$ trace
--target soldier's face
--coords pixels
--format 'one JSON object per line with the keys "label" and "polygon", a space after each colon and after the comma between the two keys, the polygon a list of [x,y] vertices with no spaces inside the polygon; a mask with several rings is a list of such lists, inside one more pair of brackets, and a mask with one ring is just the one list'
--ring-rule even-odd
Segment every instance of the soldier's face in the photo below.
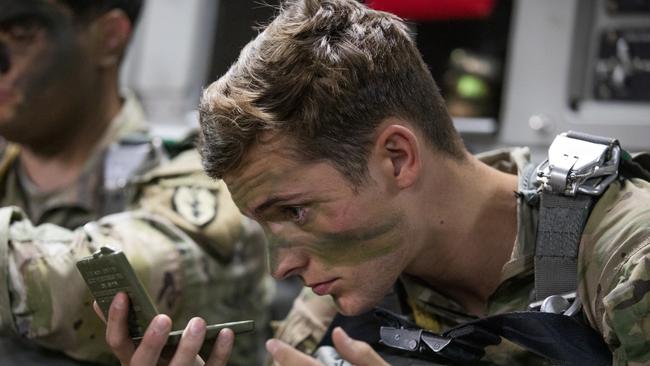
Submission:
{"label": "soldier's face", "polygon": [[10,140],[18,142],[31,142],[53,136],[57,130],[61,130],[64,126],[59,125],[60,121],[71,119],[80,109],[79,97],[88,91],[83,87],[89,83],[88,76],[88,60],[84,60],[76,27],[73,23],[71,15],[63,8],[50,1],[38,0],[0,0],[0,46],[2,50],[2,64],[0,70],[0,135]]}
{"label": "soldier's face", "polygon": [[326,162],[302,163],[282,153],[286,146],[286,141],[278,139],[256,147],[248,153],[241,168],[225,177],[235,202],[243,213],[259,222],[267,233],[270,268],[273,276],[280,279],[297,275],[319,295],[331,294],[343,314],[358,314],[377,304],[391,288],[412,255],[406,240],[408,226],[399,208],[392,204],[391,195],[381,184],[371,179],[367,186],[354,188],[333,166]]}

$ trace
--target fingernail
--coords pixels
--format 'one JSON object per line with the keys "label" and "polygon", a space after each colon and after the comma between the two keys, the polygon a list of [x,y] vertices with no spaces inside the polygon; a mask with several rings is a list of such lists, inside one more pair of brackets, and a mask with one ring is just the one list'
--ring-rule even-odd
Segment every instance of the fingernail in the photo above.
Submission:
{"label": "fingernail", "polygon": [[345,343],[349,343],[352,342],[352,338],[350,338],[348,334],[342,329],[344,328],[338,327],[337,328],[342,335]]}
{"label": "fingernail", "polygon": [[233,343],[234,345],[234,340],[235,336],[232,330],[228,328],[224,328],[219,331],[218,338],[222,345],[226,347],[231,347]]}
{"label": "fingernail", "polygon": [[274,355],[277,350],[279,346],[279,341],[278,341],[274,339],[269,339],[266,343],[266,348],[268,352],[272,355]]}
{"label": "fingernail", "polygon": [[120,294],[116,295],[113,301],[113,305],[116,309],[121,310],[125,309],[126,307],[126,305],[125,296],[124,296]]}
{"label": "fingernail", "polygon": [[202,333],[204,328],[202,319],[198,318],[194,318],[190,320],[189,328],[190,334],[195,337]]}
{"label": "fingernail", "polygon": [[159,334],[167,331],[168,326],[169,322],[167,317],[161,316],[156,316],[153,321],[153,330],[157,333]]}

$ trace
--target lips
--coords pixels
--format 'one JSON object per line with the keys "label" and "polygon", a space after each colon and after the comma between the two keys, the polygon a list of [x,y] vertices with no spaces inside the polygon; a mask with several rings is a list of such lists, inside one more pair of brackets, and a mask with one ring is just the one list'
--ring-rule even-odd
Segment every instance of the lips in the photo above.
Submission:
{"label": "lips", "polygon": [[321,296],[329,294],[332,286],[336,280],[336,279],[326,281],[318,283],[310,284],[306,285],[312,288],[313,292]]}

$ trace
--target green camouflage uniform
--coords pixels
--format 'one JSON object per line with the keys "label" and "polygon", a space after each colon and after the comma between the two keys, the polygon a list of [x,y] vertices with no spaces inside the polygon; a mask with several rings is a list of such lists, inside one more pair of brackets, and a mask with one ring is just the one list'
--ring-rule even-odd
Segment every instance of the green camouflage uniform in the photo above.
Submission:
{"label": "green camouflage uniform", "polygon": [[[584,314],[589,324],[600,332],[613,352],[615,365],[633,365],[650,364],[650,183],[639,179],[613,182],[594,207],[582,235],[578,261],[579,295],[584,305]],[[503,267],[500,286],[489,299],[487,315],[526,310],[534,284],[533,264],[538,210],[520,193],[518,200],[518,232],[511,258]],[[276,333],[278,337],[308,353],[313,352],[335,314],[331,298],[316,296],[306,288],[296,300],[293,308]],[[414,278],[402,276],[401,280],[408,295],[407,301],[412,310],[414,321],[424,328],[439,332],[476,318],[465,311],[459,304]],[[546,361],[508,342],[486,348],[486,360],[499,365],[525,365],[546,364]],[[510,150],[500,150],[481,154],[477,157],[487,164],[506,172],[518,175],[529,162],[529,151],[523,147]],[[520,179],[520,191],[524,187]]]}
{"label": "green camouflage uniform", "polygon": [[[89,160],[76,184],[48,195],[39,194],[26,180],[11,150],[6,150],[1,179],[2,205],[14,205],[0,210],[0,335],[29,340],[33,344],[60,351],[75,359],[107,364],[116,362],[104,341],[105,327],[93,311],[92,300],[74,263],[105,244],[124,251],[160,311],[173,317],[175,329],[181,329],[192,316],[200,316],[212,323],[252,319],[262,331],[268,321],[267,309],[272,288],[266,269],[263,234],[256,224],[242,216],[232,201],[224,182],[212,180],[203,174],[198,155],[194,150],[183,153],[168,163],[135,175],[127,186],[129,211],[100,218],[103,203],[100,198],[103,157],[110,143],[144,128],[139,104],[129,98],[121,113],[113,122],[106,137]],[[232,365],[259,365],[261,344],[264,333],[238,335]]]}

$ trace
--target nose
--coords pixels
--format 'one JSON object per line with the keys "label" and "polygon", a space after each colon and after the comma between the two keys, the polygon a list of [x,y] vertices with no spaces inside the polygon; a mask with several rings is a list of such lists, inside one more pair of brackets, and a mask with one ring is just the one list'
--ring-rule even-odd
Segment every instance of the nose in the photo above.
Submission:
{"label": "nose", "polygon": [[286,247],[282,248],[276,248],[269,253],[270,267],[272,276],[277,279],[285,279],[294,276],[301,276],[306,271],[309,260],[306,254],[300,248],[292,247]]}
{"label": "nose", "polygon": [[293,235],[285,228],[280,225],[268,224],[263,226],[268,242],[268,255],[270,272],[273,277],[277,279],[284,279],[296,275],[301,275],[305,270],[309,262],[309,258],[303,247],[297,243]]}
{"label": "nose", "polygon": [[306,269],[309,262],[309,257],[297,237],[298,233],[293,228],[281,223],[268,222],[261,225],[267,237],[269,268],[272,276],[277,279],[281,280],[293,276],[300,276]]}

